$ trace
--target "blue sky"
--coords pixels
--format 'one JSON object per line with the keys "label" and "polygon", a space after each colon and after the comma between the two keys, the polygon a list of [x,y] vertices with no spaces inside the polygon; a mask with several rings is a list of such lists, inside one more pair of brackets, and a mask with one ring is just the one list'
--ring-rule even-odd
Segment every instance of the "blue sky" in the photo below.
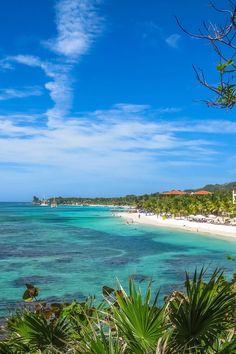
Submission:
{"label": "blue sky", "polygon": [[[209,108],[199,101],[212,95],[198,84],[192,69],[192,63],[204,69],[211,83],[216,81],[214,73],[218,60],[207,43],[186,36],[177,25],[174,16],[178,16],[187,29],[196,32],[203,20],[222,22],[222,15],[213,12],[206,0],[159,1],[107,0],[43,0],[35,2],[24,0],[9,0],[0,2],[0,201],[30,200],[32,195],[45,196],[110,196],[134,193],[141,194],[176,188],[189,188],[199,187],[207,183],[223,183],[236,179],[236,129],[235,112]],[[222,6],[223,1],[215,1]]]}

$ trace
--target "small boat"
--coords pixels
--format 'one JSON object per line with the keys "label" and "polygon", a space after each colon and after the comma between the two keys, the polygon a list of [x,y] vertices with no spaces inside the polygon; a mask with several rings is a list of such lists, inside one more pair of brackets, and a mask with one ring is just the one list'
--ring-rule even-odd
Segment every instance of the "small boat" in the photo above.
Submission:
{"label": "small boat", "polygon": [[40,204],[40,206],[48,206],[48,202],[45,200],[43,200]]}
{"label": "small boat", "polygon": [[57,203],[55,197],[52,203],[51,201],[50,207],[53,208],[57,207]]}

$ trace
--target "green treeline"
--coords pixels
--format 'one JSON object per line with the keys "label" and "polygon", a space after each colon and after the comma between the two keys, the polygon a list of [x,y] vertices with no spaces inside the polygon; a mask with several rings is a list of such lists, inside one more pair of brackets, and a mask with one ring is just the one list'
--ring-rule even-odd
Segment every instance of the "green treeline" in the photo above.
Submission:
{"label": "green treeline", "polygon": [[[128,195],[123,197],[105,198],[78,198],[74,197],[66,198],[60,197],[54,198],[50,198],[47,200],[48,204],[56,201],[57,204],[68,205],[113,205],[118,206],[127,205],[135,207],[138,209],[142,209],[148,212],[152,212],[158,214],[164,213],[176,216],[192,215],[201,214],[205,215],[210,214],[236,216],[236,204],[233,204],[231,191],[225,190],[218,190],[211,195],[201,196],[188,194],[179,196],[168,196],[157,193],[148,195],[148,194],[140,196],[132,195]],[[42,201],[35,196],[32,202],[39,205]]]}
{"label": "green treeline", "polygon": [[[68,197],[63,197],[49,198],[45,200],[50,204],[50,203],[55,202],[59,205],[61,204],[66,205],[72,205],[76,204],[81,205],[115,205],[119,206],[124,205],[136,205],[138,200],[139,200],[139,197],[134,195],[128,195],[124,197],[119,197],[105,198],[101,197],[93,198]],[[35,204],[39,204],[44,200],[40,200],[38,197],[34,196],[33,199],[33,203]]]}
{"label": "green treeline", "polygon": [[200,214],[206,215],[208,214],[236,216],[236,204],[233,204],[232,199],[232,194],[228,190],[223,192],[216,192],[212,195],[202,196],[191,195],[177,196],[168,196],[160,195],[154,196],[152,195],[148,196],[144,196],[139,199],[137,203],[137,207],[157,214],[165,213],[175,216],[195,215]]}

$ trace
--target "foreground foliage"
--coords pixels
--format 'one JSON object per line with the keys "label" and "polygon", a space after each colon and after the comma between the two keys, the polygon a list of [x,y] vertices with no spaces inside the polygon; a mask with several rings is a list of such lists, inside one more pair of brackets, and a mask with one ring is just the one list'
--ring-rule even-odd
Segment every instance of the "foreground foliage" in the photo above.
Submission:
{"label": "foreground foliage", "polygon": [[104,302],[96,307],[92,298],[83,303],[59,304],[48,305],[37,301],[31,309],[27,308],[19,311],[7,321],[5,338],[0,341],[0,354],[41,353],[112,354],[181,354],[211,354],[215,353],[228,354],[236,353],[236,302],[235,281],[227,282],[224,278],[222,272],[217,269],[207,281],[204,281],[205,273],[202,269],[200,272],[195,272],[191,279],[187,273],[183,292],[174,292],[167,297],[162,305],[158,304],[158,293],[153,297],[150,283],[144,295],[140,291],[133,281],[129,281],[129,291],[127,292],[120,286],[118,290],[107,287],[103,287]]}

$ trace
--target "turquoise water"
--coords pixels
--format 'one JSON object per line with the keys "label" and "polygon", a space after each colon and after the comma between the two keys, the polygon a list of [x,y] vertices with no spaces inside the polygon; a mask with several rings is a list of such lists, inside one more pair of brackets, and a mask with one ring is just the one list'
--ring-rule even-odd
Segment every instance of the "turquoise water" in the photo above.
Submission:
{"label": "turquoise water", "polygon": [[132,224],[127,225],[122,218],[112,216],[111,208],[95,207],[61,206],[54,208],[34,206],[29,203],[0,203],[0,267],[1,271],[0,282],[0,316],[5,315],[8,311],[16,306],[17,301],[21,299],[25,283],[31,282],[39,287],[41,291],[40,295],[42,299],[51,301],[76,299],[81,300],[91,294],[96,294],[99,298],[103,284],[114,287],[118,278],[123,284],[127,284],[127,279],[131,275],[143,286],[152,277],[154,289],[160,287],[163,295],[175,288],[179,287],[184,278],[184,270],[192,271],[195,267],[207,266],[211,270],[217,266],[223,267],[228,276],[232,276],[236,264],[226,259],[227,255],[236,255],[236,242],[221,239],[197,234]]}

